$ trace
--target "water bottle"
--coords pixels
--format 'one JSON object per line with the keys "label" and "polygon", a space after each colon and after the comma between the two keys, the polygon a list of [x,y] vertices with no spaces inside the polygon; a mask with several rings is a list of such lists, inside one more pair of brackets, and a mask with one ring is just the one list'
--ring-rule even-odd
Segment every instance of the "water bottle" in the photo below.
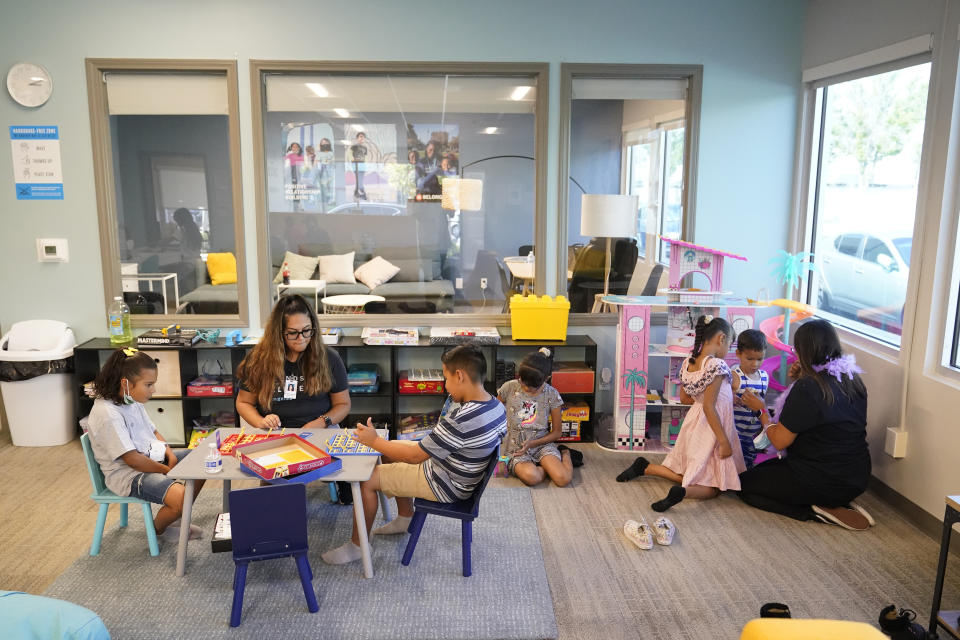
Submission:
{"label": "water bottle", "polygon": [[204,469],[206,473],[213,474],[218,473],[222,471],[222,458],[215,442],[208,443],[209,451],[204,462]]}
{"label": "water bottle", "polygon": [[108,311],[108,329],[111,344],[121,344],[130,343],[133,339],[130,318],[130,309],[121,296],[116,296]]}
{"label": "water bottle", "polygon": [[525,260],[529,263],[534,263],[535,259],[534,253],[532,249],[528,254]]}
{"label": "water bottle", "polygon": [[288,263],[284,262],[282,270],[282,281],[284,285],[290,285],[290,271]]}

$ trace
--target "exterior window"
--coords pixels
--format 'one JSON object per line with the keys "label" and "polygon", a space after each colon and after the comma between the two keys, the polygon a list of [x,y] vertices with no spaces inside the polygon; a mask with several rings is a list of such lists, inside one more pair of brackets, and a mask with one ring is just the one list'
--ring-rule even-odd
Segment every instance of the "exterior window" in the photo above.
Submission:
{"label": "exterior window", "polygon": [[826,81],[816,88],[816,109],[809,201],[814,220],[809,246],[818,269],[811,279],[808,301],[837,323],[899,347],[909,271],[930,69],[929,62],[839,82]]}

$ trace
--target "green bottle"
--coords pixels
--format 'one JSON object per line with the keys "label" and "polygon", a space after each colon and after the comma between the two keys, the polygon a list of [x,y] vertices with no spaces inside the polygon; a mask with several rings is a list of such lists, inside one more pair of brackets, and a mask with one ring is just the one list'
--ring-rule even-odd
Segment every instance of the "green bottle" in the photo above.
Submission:
{"label": "green bottle", "polygon": [[130,309],[121,296],[116,296],[108,312],[108,330],[111,344],[124,344],[132,342],[133,338],[130,319]]}

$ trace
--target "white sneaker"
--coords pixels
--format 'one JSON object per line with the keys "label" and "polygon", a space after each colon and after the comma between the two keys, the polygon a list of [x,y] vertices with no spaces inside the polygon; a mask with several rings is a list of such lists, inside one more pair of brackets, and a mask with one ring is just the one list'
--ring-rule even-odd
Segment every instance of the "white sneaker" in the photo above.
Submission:
{"label": "white sneaker", "polygon": [[629,520],[624,524],[623,529],[624,535],[639,548],[648,550],[653,548],[653,534],[650,527],[642,516],[640,516],[640,521]]}
{"label": "white sneaker", "polygon": [[660,545],[667,546],[671,544],[676,532],[676,527],[672,521],[662,515],[656,519],[653,525],[653,529],[656,542]]}
{"label": "white sneaker", "polygon": [[868,522],[871,527],[876,524],[874,518],[860,505],[852,501],[849,506],[860,513],[866,518]]}

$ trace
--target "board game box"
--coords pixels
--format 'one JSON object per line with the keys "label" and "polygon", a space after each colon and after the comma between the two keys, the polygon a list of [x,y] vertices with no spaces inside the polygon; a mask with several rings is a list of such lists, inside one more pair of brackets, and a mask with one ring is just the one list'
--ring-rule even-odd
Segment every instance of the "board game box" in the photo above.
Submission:
{"label": "board game box", "polygon": [[222,455],[240,455],[235,451],[235,447],[256,443],[275,438],[281,437],[281,434],[269,433],[264,433],[238,433],[232,434],[222,441],[219,450]]}
{"label": "board game box", "polygon": [[442,370],[438,369],[411,369],[398,372],[398,391],[402,394],[423,394],[444,393],[444,382]]}
{"label": "board game box", "polygon": [[235,446],[235,450],[244,469],[253,473],[265,480],[271,481],[287,478],[293,481],[309,481],[340,469],[342,463],[318,447],[295,435],[286,435],[271,438],[255,443]]}

